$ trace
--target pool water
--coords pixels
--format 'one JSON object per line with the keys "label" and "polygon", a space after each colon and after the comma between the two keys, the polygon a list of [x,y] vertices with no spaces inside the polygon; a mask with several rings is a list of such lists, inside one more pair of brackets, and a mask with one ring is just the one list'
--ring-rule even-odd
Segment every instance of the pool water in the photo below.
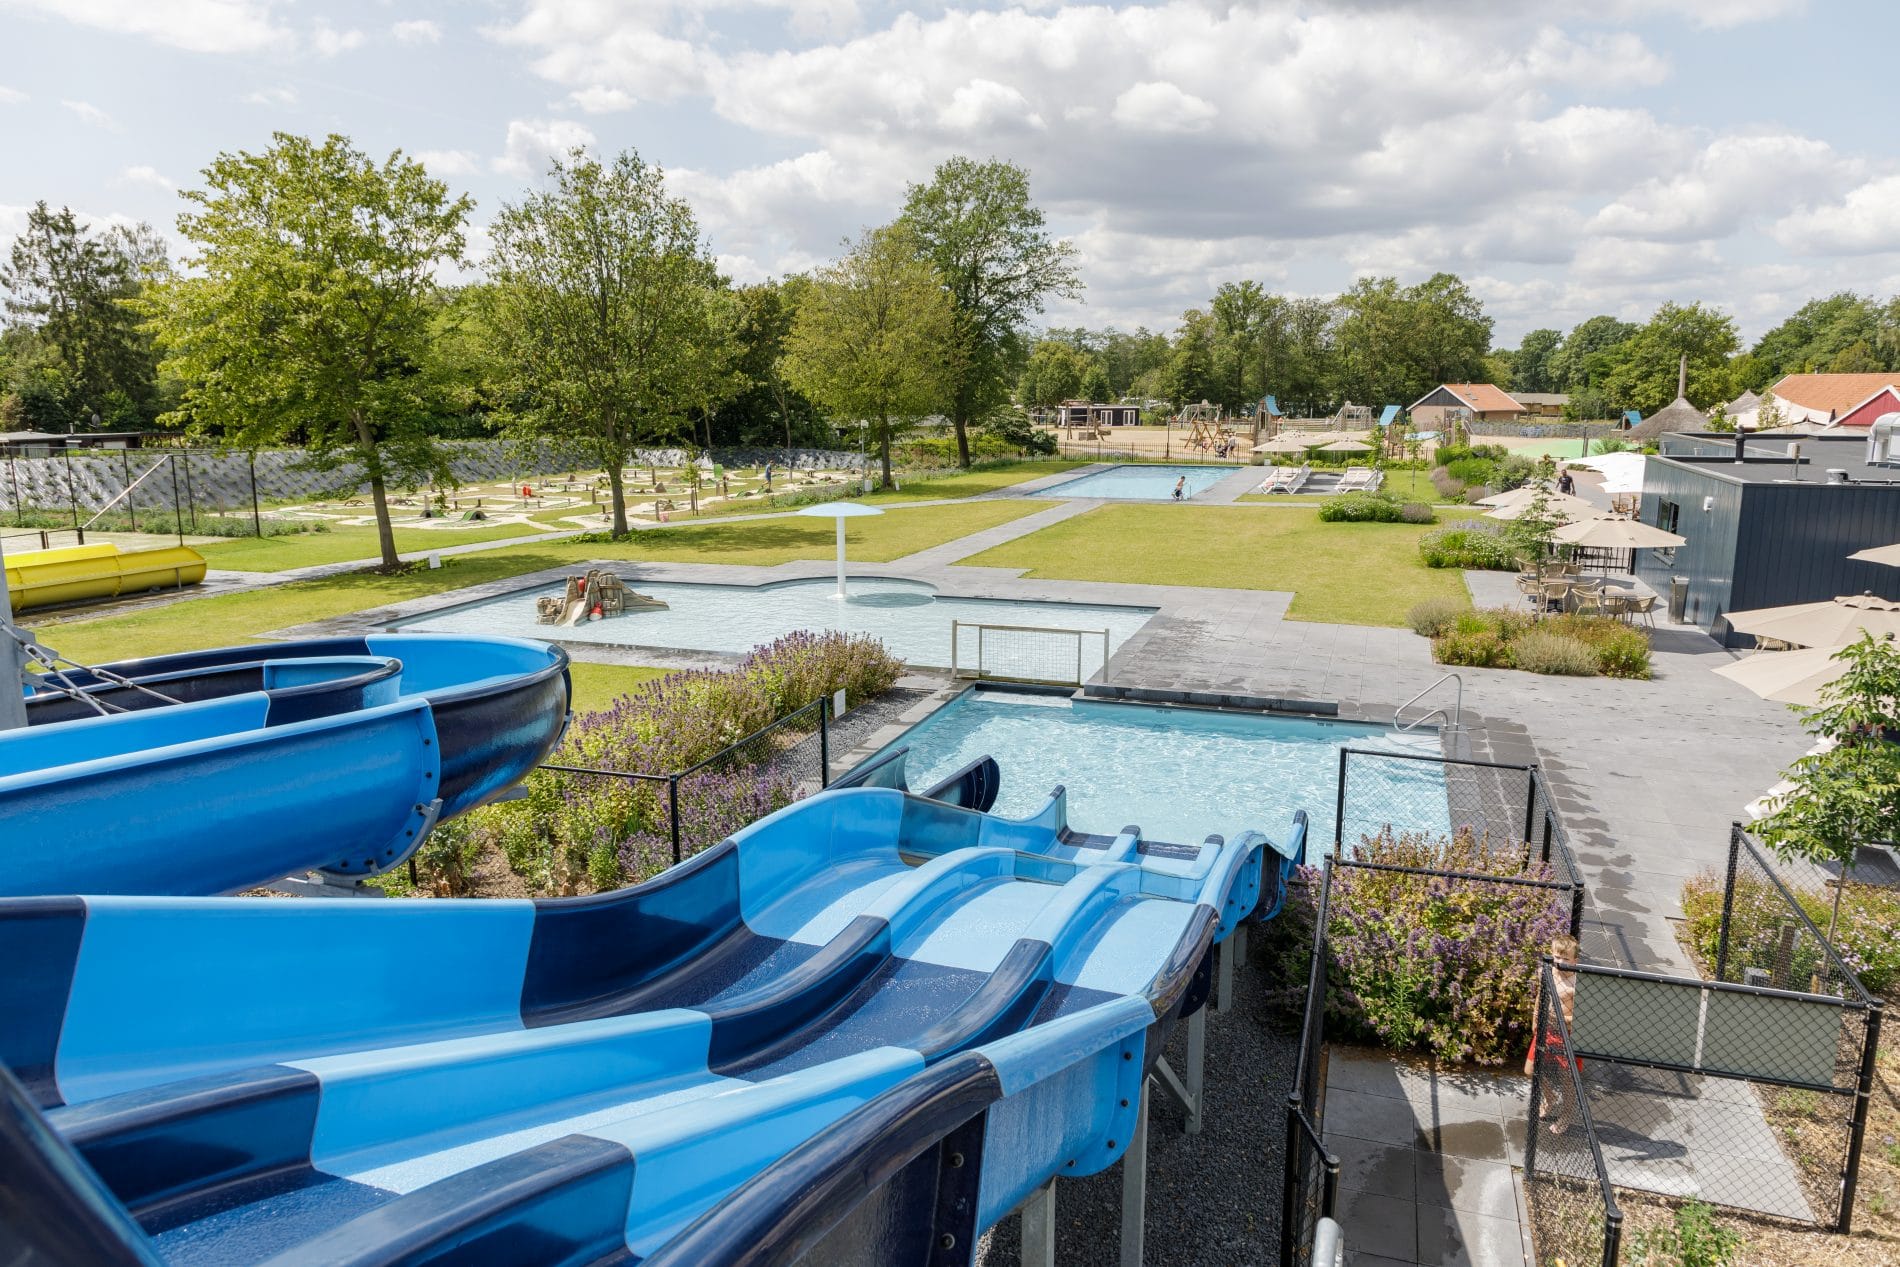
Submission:
{"label": "pool water", "polygon": [[1176,481],[1185,478],[1184,498],[1191,497],[1232,474],[1235,468],[1197,466],[1124,465],[1084,476],[1035,492],[1034,496],[1122,499],[1171,499]]}
{"label": "pool water", "polygon": [[[1355,723],[1080,700],[1059,696],[983,690],[968,692],[890,743],[885,750],[908,746],[907,775],[911,788],[926,788],[986,754],[997,759],[1002,777],[996,812],[1019,818],[1037,810],[1057,784],[1066,787],[1070,827],[1107,835],[1136,824],[1145,838],[1195,844],[1214,832],[1230,839],[1249,828],[1286,841],[1295,810],[1305,809],[1309,818],[1309,858],[1331,847],[1341,747],[1440,755],[1436,734],[1396,735],[1388,729]],[[1430,762],[1378,761],[1354,765],[1353,794],[1365,803],[1433,807],[1446,821],[1414,823],[1420,830],[1450,830],[1442,767]],[[1368,779],[1392,786],[1368,787]]]}
{"label": "pool water", "polygon": [[[739,653],[792,632],[833,630],[874,635],[906,663],[936,667],[950,666],[952,621],[1105,631],[1108,638],[1054,639],[1020,635],[992,637],[985,645],[985,664],[993,673],[1016,667],[1015,677],[1046,675],[1022,672],[1034,658],[1060,659],[1065,672],[1073,673],[1079,641],[1086,674],[1101,668],[1105,640],[1109,656],[1153,616],[1155,608],[945,597],[927,583],[889,578],[851,578],[847,600],[838,601],[833,577],[756,587],[636,581],[629,588],[668,603],[665,610],[633,611],[619,617],[563,627],[536,623],[536,598],[563,592],[558,584],[458,606],[400,622],[403,629],[462,634],[507,634],[574,642]],[[961,656],[970,659],[974,646],[972,630],[963,631]],[[1025,661],[1012,666],[1011,655]]]}

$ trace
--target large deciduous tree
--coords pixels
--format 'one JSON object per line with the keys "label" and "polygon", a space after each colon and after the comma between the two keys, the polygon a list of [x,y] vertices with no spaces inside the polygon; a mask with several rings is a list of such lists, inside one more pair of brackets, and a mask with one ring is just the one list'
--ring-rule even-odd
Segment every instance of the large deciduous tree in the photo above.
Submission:
{"label": "large deciduous tree", "polygon": [[398,150],[379,163],[336,134],[320,142],[279,133],[265,152],[222,154],[204,172],[206,187],[183,195],[196,208],[179,216],[179,230],[196,245],[191,274],[157,287],[147,306],[169,369],[184,383],[183,414],[198,427],[246,449],[298,439],[318,467],[354,463],[371,489],[384,568],[399,566],[385,491],[390,480],[441,475],[443,462],[429,432],[431,376],[425,373],[438,269],[461,259],[469,198],[450,196],[447,187]]}
{"label": "large deciduous tree", "polygon": [[156,354],[130,302],[165,272],[165,247],[145,224],[94,233],[66,207],[53,212],[43,200],[31,209],[0,270],[6,324],[22,337],[14,365],[23,380],[10,385],[25,400],[44,401],[34,410],[40,423],[72,429],[95,413],[114,425],[149,422],[157,397]]}
{"label": "large deciduous tree", "polygon": [[667,193],[663,172],[628,150],[606,165],[577,149],[552,165],[547,187],[503,208],[492,225],[493,247],[488,263],[495,349],[518,383],[529,431],[575,445],[607,471],[614,534],[628,532],[623,471],[636,446],[686,437],[690,411],[709,409],[731,385],[729,360],[708,342],[726,339],[731,329],[712,297],[718,279],[689,204]]}
{"label": "large deciduous tree", "polygon": [[1028,173],[1022,167],[996,160],[983,162],[957,156],[938,166],[929,184],[910,186],[902,217],[939,273],[954,305],[957,347],[948,410],[955,431],[960,465],[970,465],[968,426],[1008,402],[1008,367],[1019,330],[1050,296],[1073,297],[1079,290],[1072,245],[1049,237],[1042,212],[1031,202]]}
{"label": "large deciduous tree", "polygon": [[943,282],[913,232],[903,222],[866,232],[841,261],[819,271],[802,302],[787,342],[786,376],[796,388],[845,423],[862,422],[872,425],[885,487],[891,484],[891,444],[896,428],[943,406],[958,382],[956,313]]}
{"label": "large deciduous tree", "polygon": [[1676,397],[1681,359],[1687,358],[1687,398],[1701,409],[1731,398],[1733,383],[1727,359],[1739,346],[1733,319],[1720,311],[1697,303],[1682,306],[1668,301],[1633,336],[1605,354],[1610,366],[1601,387],[1616,408],[1640,410],[1646,416],[1671,402]]}

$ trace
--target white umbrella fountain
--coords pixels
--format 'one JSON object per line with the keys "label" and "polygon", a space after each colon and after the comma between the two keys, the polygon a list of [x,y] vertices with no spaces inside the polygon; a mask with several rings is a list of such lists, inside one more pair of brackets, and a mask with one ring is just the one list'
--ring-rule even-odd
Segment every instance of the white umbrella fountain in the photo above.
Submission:
{"label": "white umbrella fountain", "polygon": [[817,518],[834,518],[836,522],[836,597],[840,600],[847,599],[845,519],[881,515],[883,511],[878,508],[848,501],[836,501],[809,506],[797,511],[799,515]]}

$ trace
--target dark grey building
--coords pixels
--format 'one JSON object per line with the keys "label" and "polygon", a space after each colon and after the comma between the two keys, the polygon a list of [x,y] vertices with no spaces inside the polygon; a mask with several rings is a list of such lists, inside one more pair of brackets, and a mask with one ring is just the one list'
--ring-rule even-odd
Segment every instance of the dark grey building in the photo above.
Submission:
{"label": "dark grey building", "polygon": [[1636,574],[1660,593],[1668,594],[1673,577],[1687,579],[1685,618],[1729,645],[1749,645],[1753,639],[1731,632],[1724,617],[1727,612],[1811,601],[1865,592],[1900,600],[1900,569],[1846,558],[1855,551],[1900,542],[1900,462],[1871,462],[1867,437],[1751,437],[1739,443],[1735,434],[1699,433],[1662,436],[1660,454],[1646,463],[1640,518],[1686,538],[1686,544],[1671,551],[1637,551]]}

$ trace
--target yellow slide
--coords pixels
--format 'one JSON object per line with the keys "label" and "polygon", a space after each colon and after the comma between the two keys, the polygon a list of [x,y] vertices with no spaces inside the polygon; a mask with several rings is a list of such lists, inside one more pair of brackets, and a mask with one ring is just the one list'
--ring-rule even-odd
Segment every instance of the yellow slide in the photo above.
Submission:
{"label": "yellow slide", "polygon": [[189,547],[175,546],[123,551],[115,544],[99,544],[6,555],[5,566],[13,611],[87,599],[112,597],[203,582],[207,565],[203,556]]}

